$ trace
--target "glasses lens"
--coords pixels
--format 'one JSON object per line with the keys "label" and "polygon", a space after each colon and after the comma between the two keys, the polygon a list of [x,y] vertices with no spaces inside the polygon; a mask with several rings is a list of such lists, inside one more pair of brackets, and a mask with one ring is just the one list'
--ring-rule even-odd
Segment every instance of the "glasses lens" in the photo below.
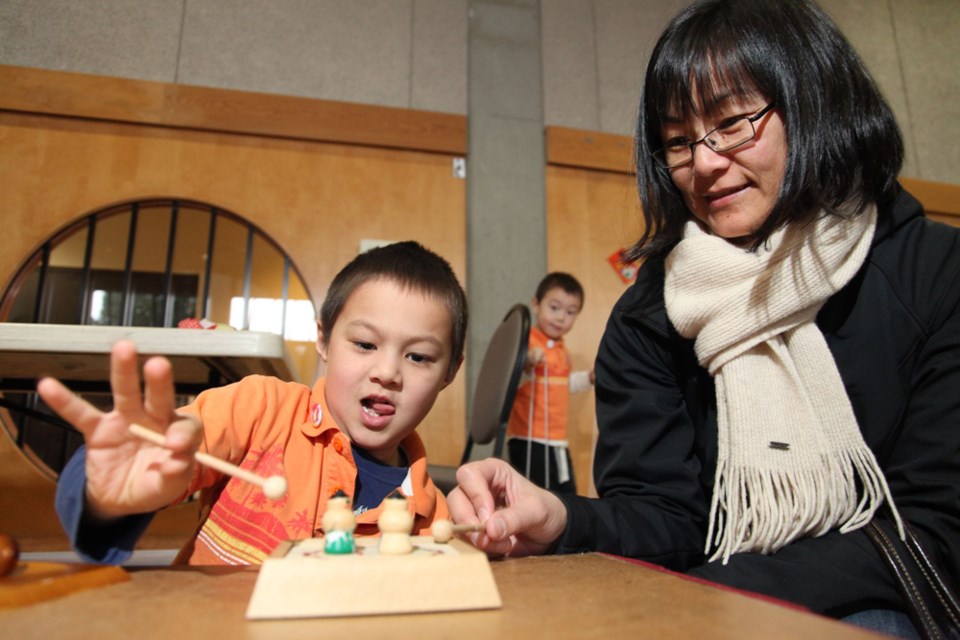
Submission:
{"label": "glasses lens", "polygon": [[752,123],[745,117],[738,119],[732,123],[721,127],[712,132],[705,140],[714,151],[722,152],[731,149],[748,141],[754,136],[754,131]]}
{"label": "glasses lens", "polygon": [[665,168],[670,168],[685,164],[692,159],[692,154],[689,145],[676,145],[661,149],[654,153],[655,160]]}

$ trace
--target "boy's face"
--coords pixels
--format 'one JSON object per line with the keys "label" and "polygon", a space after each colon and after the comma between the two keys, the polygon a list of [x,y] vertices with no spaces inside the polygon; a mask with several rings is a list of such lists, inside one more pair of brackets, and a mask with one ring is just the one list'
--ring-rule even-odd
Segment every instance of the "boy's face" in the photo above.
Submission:
{"label": "boy's face", "polygon": [[547,291],[540,301],[533,299],[532,306],[537,325],[543,333],[552,339],[559,340],[572,328],[581,308],[581,301],[580,296],[568,293],[558,286]]}
{"label": "boy's face", "polygon": [[452,354],[452,317],[445,305],[418,292],[403,290],[393,280],[377,279],[362,284],[349,296],[324,346],[323,334],[318,341],[318,350],[326,365],[325,399],[335,421],[353,443],[386,464],[399,465],[398,446],[402,439],[415,430],[432,407],[439,392],[452,381],[456,371],[448,377]]}

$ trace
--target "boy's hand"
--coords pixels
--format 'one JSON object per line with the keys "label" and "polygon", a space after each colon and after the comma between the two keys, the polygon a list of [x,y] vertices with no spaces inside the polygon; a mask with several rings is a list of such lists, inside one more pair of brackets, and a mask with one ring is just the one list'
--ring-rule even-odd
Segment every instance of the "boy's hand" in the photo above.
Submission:
{"label": "boy's hand", "polygon": [[533,372],[534,368],[542,362],[544,357],[544,353],[542,349],[538,348],[531,348],[528,352],[524,366],[524,371],[528,376]]}
{"label": "boy's hand", "polygon": [[[106,414],[77,396],[55,379],[45,378],[38,383],[38,392],[47,405],[81,432],[86,442],[86,500],[91,515],[102,518],[114,518],[129,514],[152,512],[169,505],[183,494],[191,476],[201,437],[201,426],[196,418],[175,414],[172,367],[165,358],[150,358],[143,367],[145,387],[141,395],[137,366],[136,348],[131,341],[120,341],[112,348],[110,379],[115,408]],[[134,422],[166,435],[166,447],[161,448],[145,442],[129,433],[128,428]]]}
{"label": "boy's hand", "polygon": [[454,522],[463,524],[486,523],[486,531],[467,534],[472,544],[492,555],[519,556],[541,554],[549,550],[564,531],[568,519],[565,505],[553,494],[536,486],[503,460],[491,458],[461,466],[457,472],[458,485],[446,499]]}

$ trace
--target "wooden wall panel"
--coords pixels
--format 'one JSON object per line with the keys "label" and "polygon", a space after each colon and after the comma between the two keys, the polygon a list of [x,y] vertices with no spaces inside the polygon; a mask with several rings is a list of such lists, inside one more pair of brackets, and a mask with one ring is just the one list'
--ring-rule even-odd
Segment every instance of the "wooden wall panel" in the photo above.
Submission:
{"label": "wooden wall panel", "polygon": [[[547,169],[547,207],[548,269],[571,272],[585,288],[585,305],[572,330],[565,339],[575,370],[592,368],[598,345],[612,306],[627,286],[607,260],[609,256],[635,242],[642,231],[642,220],[632,177],[625,174],[552,166]],[[578,491],[582,495],[593,495],[592,480],[592,458],[596,427],[593,390],[571,396],[569,439]]]}
{"label": "wooden wall panel", "polygon": [[[6,113],[0,113],[0,174],[9,185],[3,214],[9,250],[0,254],[0,273],[5,285],[23,260],[52,233],[78,216],[116,202],[133,199],[169,196],[203,201],[235,212],[260,228],[284,249],[298,268],[315,303],[319,305],[334,274],[358,252],[361,238],[397,240],[415,238],[450,260],[461,281],[465,281],[464,181],[452,177],[450,156],[201,132]],[[422,429],[432,457],[439,463],[454,463],[463,449],[463,382],[459,380],[444,393]]]}
{"label": "wooden wall panel", "polygon": [[[356,255],[362,238],[397,240],[414,238],[449,259],[462,283],[466,281],[464,181],[453,177],[449,155],[165,128],[0,111],[0,173],[4,186],[5,251],[0,253],[0,281],[6,286],[24,259],[55,231],[86,213],[121,201],[154,197],[174,197],[197,200],[230,210],[253,223],[285,250],[299,270],[314,302],[319,305],[335,272]],[[464,383],[461,375],[442,395],[420,429],[433,462],[455,464],[464,446]],[[311,382],[317,371],[302,372]]]}

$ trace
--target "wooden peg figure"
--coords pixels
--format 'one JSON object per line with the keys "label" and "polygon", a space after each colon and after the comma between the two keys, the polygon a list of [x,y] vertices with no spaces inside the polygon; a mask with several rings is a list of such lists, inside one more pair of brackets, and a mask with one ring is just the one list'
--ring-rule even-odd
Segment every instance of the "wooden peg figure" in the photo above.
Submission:
{"label": "wooden peg figure", "polygon": [[342,490],[338,490],[328,501],[325,511],[321,519],[321,525],[324,531],[324,550],[326,554],[344,555],[353,553],[355,549],[355,543],[353,533],[356,527],[356,519],[352,509],[352,501]]}
{"label": "wooden peg figure", "polygon": [[384,499],[383,508],[378,520],[378,526],[380,531],[379,552],[384,555],[399,555],[408,554],[413,551],[413,546],[410,538],[414,522],[413,517],[409,512],[407,499],[401,492],[395,491]]}

